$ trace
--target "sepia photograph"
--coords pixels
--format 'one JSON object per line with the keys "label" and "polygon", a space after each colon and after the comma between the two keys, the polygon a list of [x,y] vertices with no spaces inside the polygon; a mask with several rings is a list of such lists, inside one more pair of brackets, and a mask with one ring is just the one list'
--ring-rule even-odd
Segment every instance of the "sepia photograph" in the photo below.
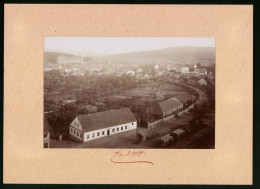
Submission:
{"label": "sepia photograph", "polygon": [[215,149],[215,66],[216,54],[215,37],[93,37],[44,37],[44,110],[43,148],[118,148],[155,149]]}

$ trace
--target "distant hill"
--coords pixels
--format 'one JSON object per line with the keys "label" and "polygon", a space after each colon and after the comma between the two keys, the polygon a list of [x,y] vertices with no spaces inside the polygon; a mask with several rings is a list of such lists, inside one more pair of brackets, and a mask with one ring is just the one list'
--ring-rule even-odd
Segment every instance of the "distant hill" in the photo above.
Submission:
{"label": "distant hill", "polygon": [[70,54],[72,55],[84,57],[89,56],[91,57],[96,56],[103,56],[107,55],[102,53],[91,51],[87,51],[89,50],[83,51],[71,51],[55,50],[49,50],[45,52],[53,52],[66,54]]}
{"label": "distant hill", "polygon": [[181,47],[175,47],[148,51],[132,52],[120,54],[116,54],[99,57],[96,58],[99,59],[108,60],[113,62],[136,63],[134,62],[151,63],[163,62],[166,61],[171,62],[174,64],[191,64],[200,63],[206,65],[216,64],[215,63],[215,48],[213,47],[198,47],[185,46]]}
{"label": "distant hill", "polygon": [[75,55],[66,53],[56,52],[44,52],[44,62],[47,63],[47,62],[55,64],[57,63],[57,58],[60,56],[70,57],[73,56],[75,57]]}

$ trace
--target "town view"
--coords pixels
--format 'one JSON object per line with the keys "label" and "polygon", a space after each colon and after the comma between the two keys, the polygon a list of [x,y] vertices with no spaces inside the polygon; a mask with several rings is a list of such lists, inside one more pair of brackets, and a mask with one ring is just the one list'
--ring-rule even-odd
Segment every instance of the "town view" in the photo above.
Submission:
{"label": "town view", "polygon": [[44,83],[43,148],[126,148],[153,149],[157,148],[166,149],[215,149],[215,38],[174,38],[118,37],[111,38],[87,37],[46,37],[44,44]]}

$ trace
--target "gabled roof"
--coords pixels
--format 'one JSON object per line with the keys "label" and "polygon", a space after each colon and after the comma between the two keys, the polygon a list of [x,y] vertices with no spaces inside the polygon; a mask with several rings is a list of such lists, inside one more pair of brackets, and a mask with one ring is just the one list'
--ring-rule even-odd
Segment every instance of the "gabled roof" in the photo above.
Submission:
{"label": "gabled roof", "polygon": [[185,131],[181,129],[178,129],[172,132],[178,135],[183,135],[181,134],[185,133]]}
{"label": "gabled roof", "polygon": [[77,116],[78,119],[81,125],[84,132],[87,132],[101,129],[109,127],[115,126],[132,122],[135,122],[136,120],[135,116],[133,114],[130,110],[129,108],[121,108],[123,109],[118,109],[90,114],[81,115]]}
{"label": "gabled roof", "polygon": [[166,112],[181,105],[181,102],[177,99],[173,97],[174,98],[170,98],[166,100],[159,103],[158,104],[163,112]]}
{"label": "gabled roof", "polygon": [[190,101],[188,100],[192,100],[192,96],[188,93],[182,93],[180,94],[176,94],[175,97],[176,98],[180,101],[185,102]]}
{"label": "gabled roof", "polygon": [[160,108],[159,104],[156,104],[151,107],[150,108],[150,112],[153,114],[158,115],[162,115],[163,113],[161,107]]}
{"label": "gabled roof", "polygon": [[177,98],[173,97],[174,98],[170,98],[164,101],[160,102],[157,104],[153,105],[150,109],[151,113],[154,114],[159,115],[163,114],[163,113],[171,110],[180,106],[181,104],[181,103]]}

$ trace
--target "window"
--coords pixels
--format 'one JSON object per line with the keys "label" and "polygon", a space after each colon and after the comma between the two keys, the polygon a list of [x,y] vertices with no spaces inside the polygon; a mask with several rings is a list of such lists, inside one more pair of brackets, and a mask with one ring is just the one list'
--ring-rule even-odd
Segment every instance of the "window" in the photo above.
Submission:
{"label": "window", "polygon": [[99,136],[99,134],[101,133],[97,132],[97,136]]}
{"label": "window", "polygon": [[74,129],[74,134],[75,136],[76,132]]}
{"label": "window", "polygon": [[121,130],[123,130],[123,126],[122,125]]}
{"label": "window", "polygon": [[112,131],[113,132],[116,130],[113,128]]}
{"label": "window", "polygon": [[132,125],[134,124],[133,122]]}
{"label": "window", "polygon": [[89,139],[89,134],[87,134],[87,139]]}
{"label": "window", "polygon": [[74,123],[76,127],[76,122],[74,122]]}
{"label": "window", "polygon": [[103,136],[105,132],[103,130],[102,134]]}
{"label": "window", "polygon": [[127,129],[127,125],[126,124],[125,129]]}
{"label": "window", "polygon": [[80,133],[80,138],[82,138],[82,133]]}
{"label": "window", "polygon": [[117,131],[119,131],[119,127],[118,126]]}
{"label": "window", "polygon": [[79,136],[79,132],[77,131],[76,130],[77,136]]}
{"label": "window", "polygon": [[92,137],[95,137],[95,133],[94,134],[93,132]]}
{"label": "window", "polygon": [[71,127],[71,133],[73,133],[73,129]]}

